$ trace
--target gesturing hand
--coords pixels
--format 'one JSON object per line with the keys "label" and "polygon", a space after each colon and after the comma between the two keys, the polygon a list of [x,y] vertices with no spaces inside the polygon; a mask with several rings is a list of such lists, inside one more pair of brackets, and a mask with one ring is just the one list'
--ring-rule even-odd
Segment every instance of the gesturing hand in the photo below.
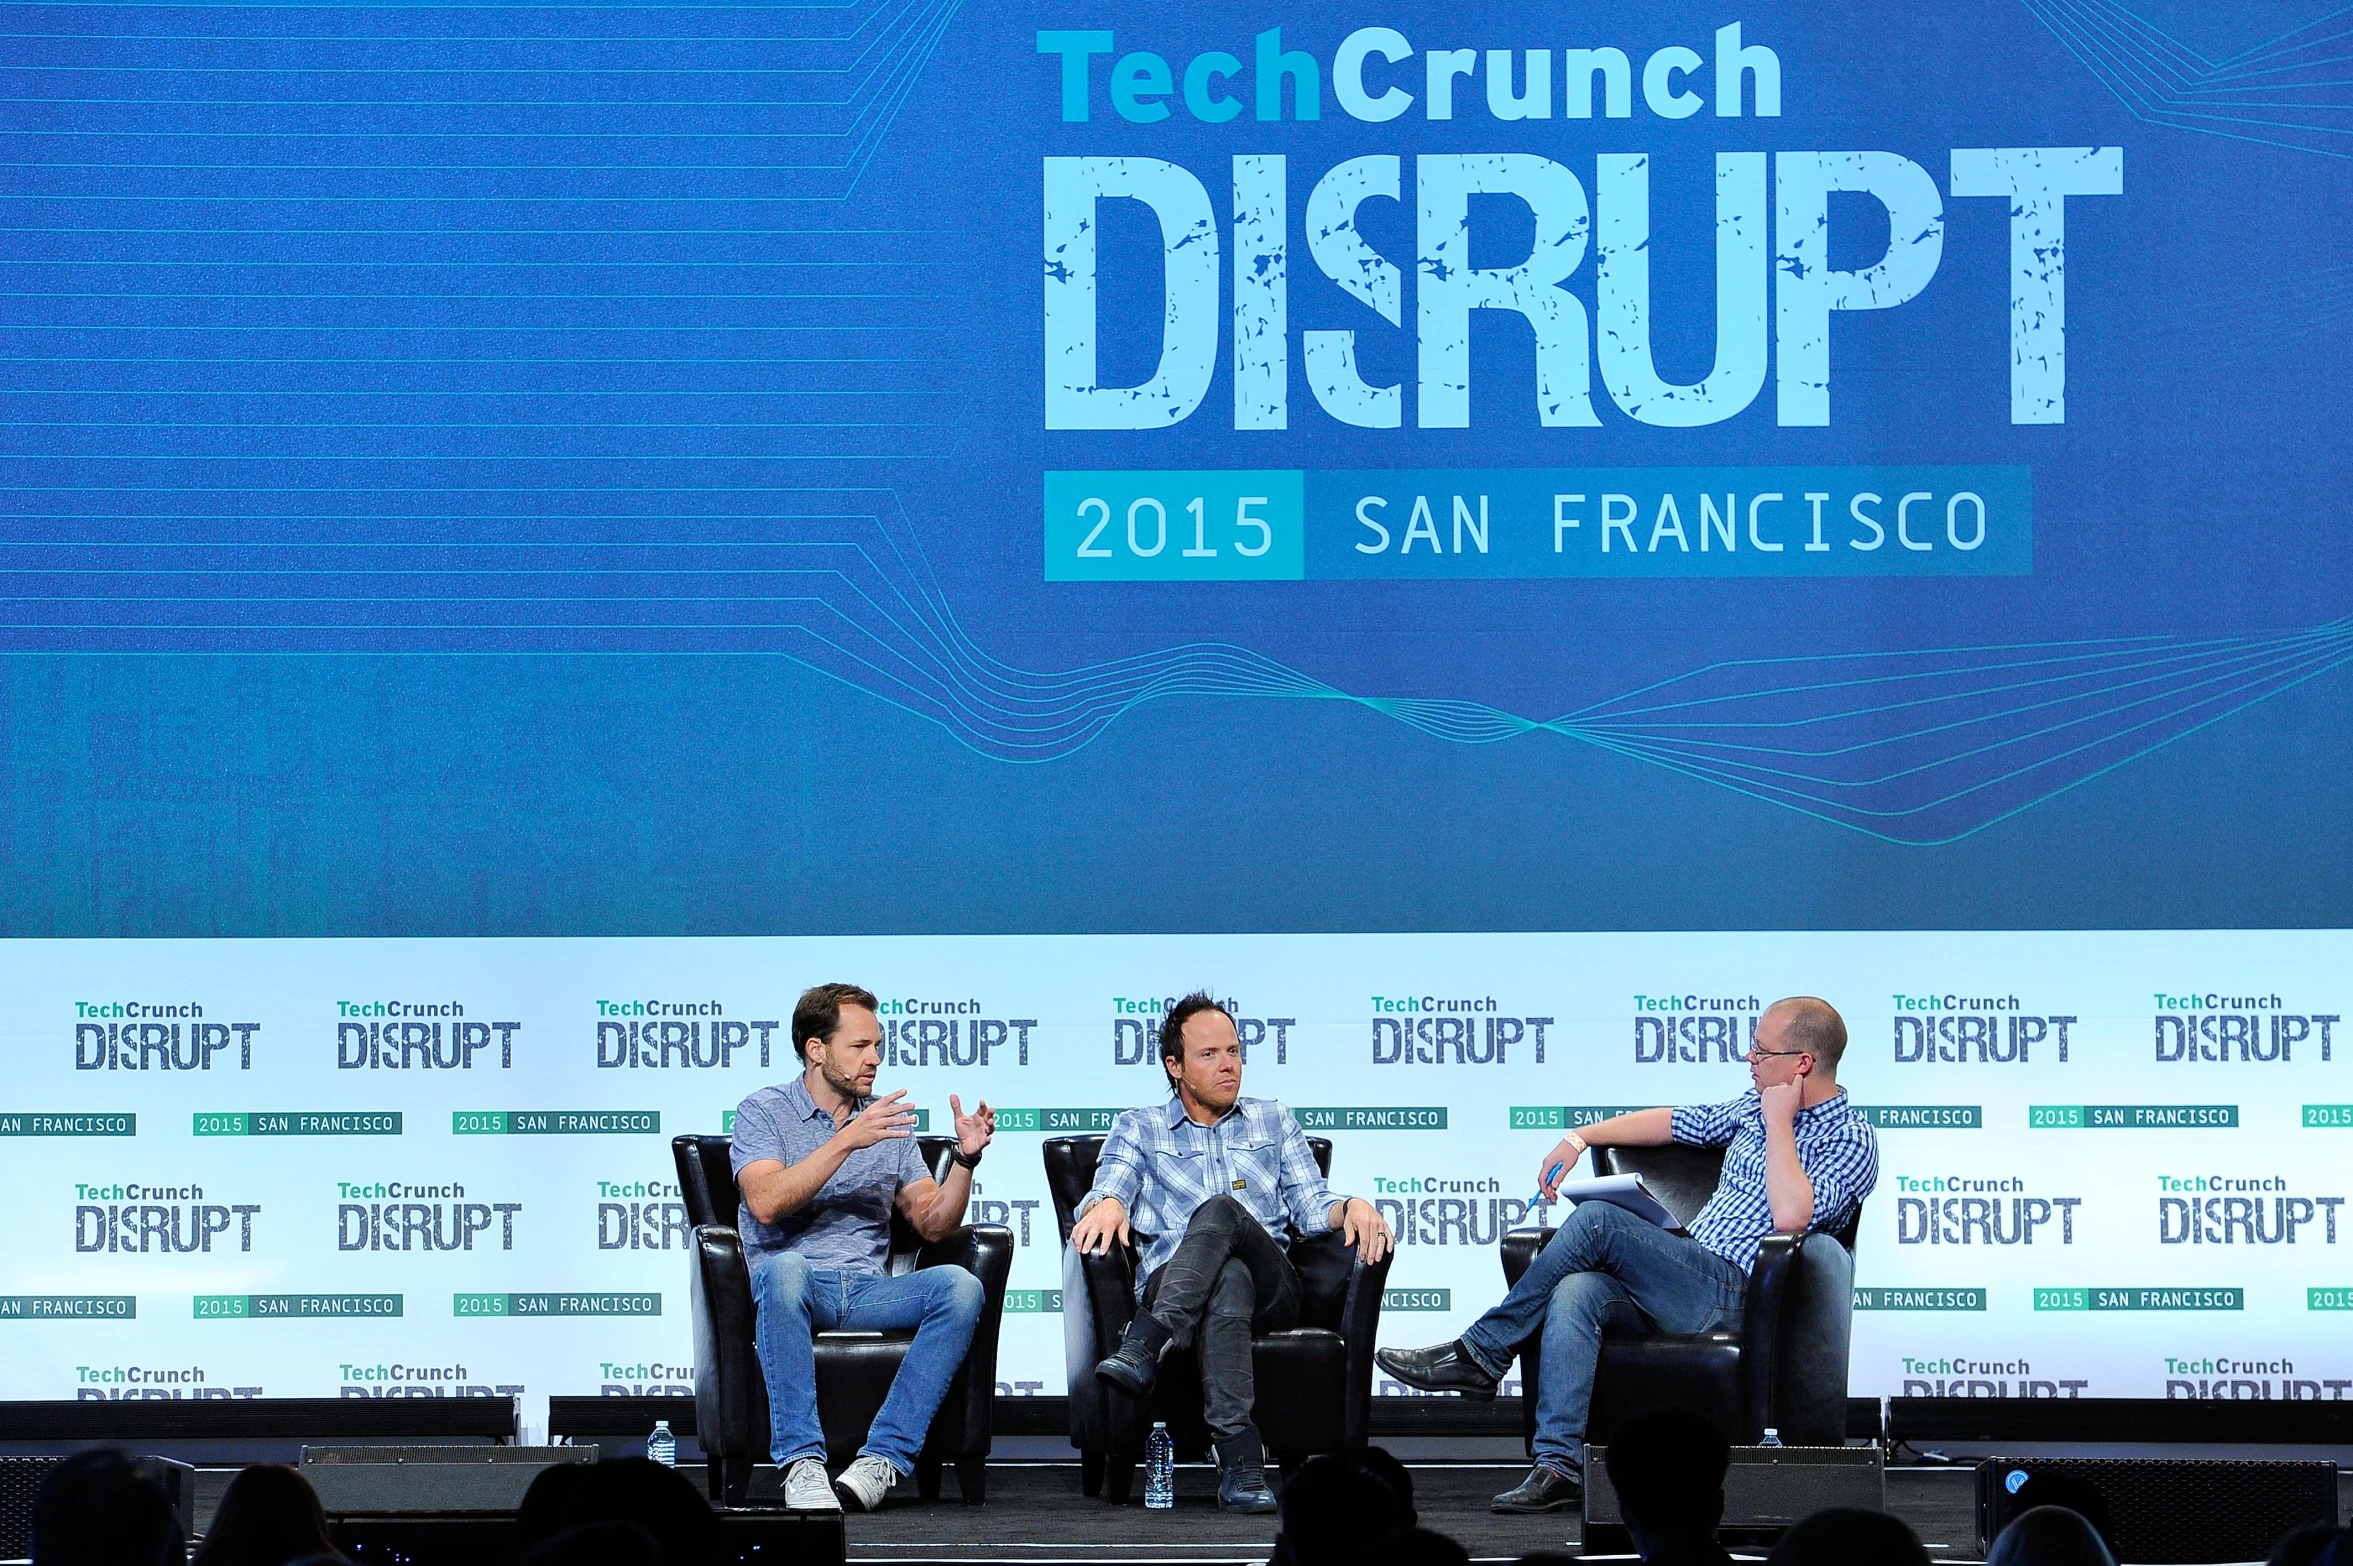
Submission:
{"label": "gesturing hand", "polygon": [[1350,1198],[1344,1205],[1342,1220],[1342,1236],[1366,1264],[1378,1262],[1393,1247],[1393,1238],[1388,1223],[1371,1204],[1359,1198]]}
{"label": "gesturing hand", "polygon": [[958,1146],[968,1156],[978,1155],[992,1141],[995,1124],[995,1112],[984,1100],[979,1102],[974,1112],[968,1115],[963,1111],[959,1097],[951,1093],[950,1103]]}
{"label": "gesturing hand", "polygon": [[912,1110],[900,1102],[906,1095],[903,1089],[884,1097],[873,1099],[838,1130],[837,1135],[844,1138],[852,1151],[868,1147],[887,1139],[903,1139],[912,1135],[915,1119]]}
{"label": "gesturing hand", "polygon": [[1108,1253],[1114,1243],[1126,1248],[1133,1240],[1124,1205],[1116,1199],[1107,1197],[1075,1222],[1071,1237],[1072,1243],[1082,1255]]}

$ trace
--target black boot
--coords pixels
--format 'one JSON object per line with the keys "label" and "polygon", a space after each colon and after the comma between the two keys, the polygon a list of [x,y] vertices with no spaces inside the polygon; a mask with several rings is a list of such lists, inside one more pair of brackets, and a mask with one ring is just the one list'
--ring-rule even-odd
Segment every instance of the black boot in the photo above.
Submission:
{"label": "black boot", "polygon": [[1262,1439],[1254,1428],[1235,1436],[1214,1441],[1220,1473],[1217,1497],[1220,1509],[1255,1514],[1273,1513],[1278,1509],[1278,1501],[1266,1482]]}
{"label": "black boot", "polygon": [[1096,1365],[1096,1374],[1099,1379],[1135,1398],[1143,1398],[1155,1380],[1159,1357],[1171,1338],[1170,1331],[1147,1312],[1139,1312],[1129,1326],[1118,1349]]}
{"label": "black boot", "polygon": [[1410,1386],[1425,1392],[1458,1392],[1476,1401],[1495,1398],[1498,1379],[1472,1358],[1459,1340],[1431,1348],[1414,1350],[1381,1349],[1375,1353],[1376,1364]]}

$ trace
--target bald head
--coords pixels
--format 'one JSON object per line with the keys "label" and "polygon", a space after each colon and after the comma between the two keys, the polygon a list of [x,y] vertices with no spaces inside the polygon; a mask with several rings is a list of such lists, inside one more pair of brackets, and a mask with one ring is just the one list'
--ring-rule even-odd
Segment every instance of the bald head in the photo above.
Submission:
{"label": "bald head", "polygon": [[1766,1015],[1778,1018],[1784,1030],[1784,1047],[1791,1050],[1803,1050],[1813,1055],[1817,1068],[1826,1076],[1834,1077],[1847,1042],[1847,1029],[1838,1012],[1823,999],[1807,996],[1780,999],[1768,1008]]}

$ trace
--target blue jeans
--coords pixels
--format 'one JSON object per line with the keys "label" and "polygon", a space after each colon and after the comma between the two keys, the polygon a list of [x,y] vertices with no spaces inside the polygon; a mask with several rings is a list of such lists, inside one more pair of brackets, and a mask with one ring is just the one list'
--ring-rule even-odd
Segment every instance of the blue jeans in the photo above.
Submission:
{"label": "blue jeans", "polygon": [[825,1444],[817,1407],[814,1335],[819,1330],[879,1331],[914,1327],[915,1335],[859,1456],[881,1456],[903,1475],[911,1473],[935,1413],[965,1356],[985,1301],[980,1281],[962,1266],[942,1265],[895,1276],[814,1268],[797,1252],[773,1251],[747,1255],[757,1314],[756,1343],[770,1402],[772,1459],[781,1467],[804,1457],[825,1458]]}
{"label": "blue jeans", "polygon": [[1582,1473],[1586,1422],[1603,1332],[1687,1334],[1737,1329],[1745,1305],[1746,1273],[1688,1238],[1675,1235],[1606,1202],[1577,1204],[1527,1271],[1500,1302],[1463,1334],[1461,1341],[1473,1359],[1499,1378],[1523,1342],[1542,1330],[1534,1458],[1564,1474]]}

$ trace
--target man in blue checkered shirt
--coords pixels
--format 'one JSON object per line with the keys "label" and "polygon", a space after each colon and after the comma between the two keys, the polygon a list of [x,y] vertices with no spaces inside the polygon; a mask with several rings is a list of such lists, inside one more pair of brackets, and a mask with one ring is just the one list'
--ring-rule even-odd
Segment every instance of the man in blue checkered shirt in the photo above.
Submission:
{"label": "man in blue checkered shirt", "polygon": [[1197,1342],[1205,1416],[1219,1459],[1221,1508],[1252,1513],[1273,1512],[1277,1503],[1263,1476],[1263,1444],[1254,1423],[1252,1333],[1293,1327],[1303,1302],[1303,1286],[1287,1255],[1290,1229],[1308,1238],[1338,1230],[1367,1263],[1379,1260],[1392,1245],[1388,1224],[1367,1200],[1333,1196],[1299,1125],[1278,1101],[1240,1097],[1241,1047],[1232,1017],[1209,994],[1195,993],[1174,1004],[1163,1019],[1158,1046],[1171,1097],[1162,1105],[1122,1112],[1100,1151],[1094,1185],[1078,1209],[1070,1241],[1083,1255],[1140,1242],[1139,1310],[1117,1351],[1097,1365],[1097,1378],[1137,1399],[1151,1388],[1162,1352]]}
{"label": "man in blue checkered shirt", "polygon": [[1543,1252],[1502,1300],[1457,1341],[1426,1350],[1379,1350],[1381,1367],[1416,1388],[1490,1398],[1521,1343],[1543,1334],[1533,1467],[1525,1481],[1492,1502],[1496,1512],[1535,1513],[1569,1508],[1581,1495],[1585,1424],[1604,1331],[1682,1334],[1738,1330],[1748,1277],[1766,1235],[1841,1229],[1877,1182],[1876,1136],[1835,1080],[1847,1033],[1839,1014],[1822,999],[1797,997],[1777,1001],[1758,1021],[1749,1060],[1754,1089],[1723,1105],[1639,1110],[1571,1131],[1538,1166],[1546,1199],[1588,1146],[1686,1144],[1727,1148],[1718,1189],[1684,1235],[1665,1230],[1605,1201],[1577,1204]]}

